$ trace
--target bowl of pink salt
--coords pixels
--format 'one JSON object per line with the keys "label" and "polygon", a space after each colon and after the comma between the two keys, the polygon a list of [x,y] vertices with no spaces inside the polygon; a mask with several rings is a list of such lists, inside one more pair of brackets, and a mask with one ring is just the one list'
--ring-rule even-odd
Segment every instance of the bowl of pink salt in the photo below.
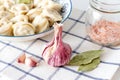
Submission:
{"label": "bowl of pink salt", "polygon": [[109,46],[116,46],[120,44],[120,17],[119,19],[120,15],[120,1],[116,0],[106,1],[108,0],[90,0],[90,6],[88,10],[87,9],[86,20],[85,24],[86,22],[87,31],[89,38],[94,42],[102,45]]}

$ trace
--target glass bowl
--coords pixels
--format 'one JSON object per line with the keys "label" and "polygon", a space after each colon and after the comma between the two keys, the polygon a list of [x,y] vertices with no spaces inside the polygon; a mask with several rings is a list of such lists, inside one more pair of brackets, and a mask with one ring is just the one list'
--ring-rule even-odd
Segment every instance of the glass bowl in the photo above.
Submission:
{"label": "glass bowl", "polygon": [[[30,35],[22,36],[10,36],[0,35],[0,39],[2,40],[15,41],[24,41],[33,40],[39,38],[40,38],[49,34],[49,36],[52,31],[53,33],[53,27],[50,28],[50,29],[37,34]],[[62,18],[63,18],[61,22],[59,23],[62,23],[68,18],[71,13],[72,9],[72,4],[71,0],[52,0],[54,1],[61,4],[63,6],[61,12]]]}

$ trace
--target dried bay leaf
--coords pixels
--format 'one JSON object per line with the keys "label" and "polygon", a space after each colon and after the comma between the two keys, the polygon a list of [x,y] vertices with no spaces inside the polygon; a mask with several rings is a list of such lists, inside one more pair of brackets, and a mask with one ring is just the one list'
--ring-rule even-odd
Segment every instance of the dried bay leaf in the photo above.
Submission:
{"label": "dried bay leaf", "polygon": [[84,64],[79,66],[78,71],[84,71],[82,72],[90,71],[94,69],[98,66],[100,62],[100,58],[98,58],[94,59],[91,63],[88,64]]}
{"label": "dried bay leaf", "polygon": [[104,51],[102,50],[92,50],[84,52],[83,52],[79,54],[78,54],[72,58],[72,61],[71,59],[68,65],[74,66],[78,66],[83,64],[87,64],[92,62],[92,60],[97,58],[101,56],[99,55]]}

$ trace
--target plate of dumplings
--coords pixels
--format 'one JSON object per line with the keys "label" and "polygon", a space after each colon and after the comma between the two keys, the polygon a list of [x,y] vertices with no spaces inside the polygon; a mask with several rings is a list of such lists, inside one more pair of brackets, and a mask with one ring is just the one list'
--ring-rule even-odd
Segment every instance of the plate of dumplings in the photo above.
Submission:
{"label": "plate of dumplings", "polygon": [[[29,1],[25,0],[0,0],[0,39],[12,41],[26,41],[31,40],[45,36],[49,34],[49,36],[52,31],[53,33],[53,24],[56,23],[63,23],[69,16],[71,12],[72,8],[72,4],[71,0],[27,0]],[[28,2],[23,2],[26,1]]]}

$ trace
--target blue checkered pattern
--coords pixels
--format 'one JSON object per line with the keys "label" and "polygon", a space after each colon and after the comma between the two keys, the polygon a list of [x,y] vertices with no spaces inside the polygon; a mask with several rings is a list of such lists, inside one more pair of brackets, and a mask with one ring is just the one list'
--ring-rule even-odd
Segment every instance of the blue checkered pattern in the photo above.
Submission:
{"label": "blue checkered pattern", "polygon": [[[45,63],[41,55],[43,48],[52,38],[53,37],[53,33],[52,33],[49,35],[42,38],[39,38],[35,40],[23,42],[13,42],[0,40],[0,80],[111,80],[113,76],[119,67],[120,65],[120,46],[116,47],[102,46],[95,43],[91,41],[88,37],[86,33],[85,22],[85,11],[81,11],[76,9],[73,9],[71,16],[64,22],[63,33],[63,41],[70,44],[72,48],[72,54],[73,56],[80,53],[81,52],[89,50],[102,49],[105,51],[101,56],[101,62],[99,66],[94,70],[89,72],[78,72],[77,69],[78,67],[73,66],[55,67],[49,66],[49,65]],[[17,63],[16,60],[21,54],[24,54],[22,53],[26,53],[26,54],[34,57],[39,60],[40,64],[39,66],[34,68],[26,66],[27,65]]]}

